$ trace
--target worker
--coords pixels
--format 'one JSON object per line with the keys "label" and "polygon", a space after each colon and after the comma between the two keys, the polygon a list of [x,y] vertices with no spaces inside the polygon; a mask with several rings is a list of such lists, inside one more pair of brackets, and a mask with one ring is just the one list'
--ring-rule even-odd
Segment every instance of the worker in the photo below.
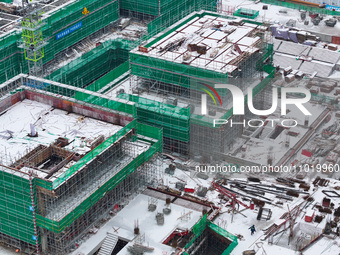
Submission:
{"label": "worker", "polygon": [[256,232],[255,226],[253,225],[249,228],[251,232],[251,235],[255,234],[253,233]]}
{"label": "worker", "polygon": [[20,251],[20,249],[16,249],[16,253],[19,253]]}

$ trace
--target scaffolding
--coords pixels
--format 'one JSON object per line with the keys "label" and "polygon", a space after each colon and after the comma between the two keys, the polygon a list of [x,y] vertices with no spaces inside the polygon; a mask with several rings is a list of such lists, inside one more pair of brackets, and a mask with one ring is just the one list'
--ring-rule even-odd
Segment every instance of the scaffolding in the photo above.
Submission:
{"label": "scaffolding", "polygon": [[[39,175],[36,166],[50,157],[57,154],[61,157],[61,163],[66,164],[62,159],[76,156],[74,154],[57,147],[40,146],[33,150],[10,166],[0,165],[0,173],[2,183],[0,205],[2,205],[0,231],[2,241],[25,252],[29,253],[36,250],[36,243],[43,254],[65,254],[74,248],[82,237],[95,225],[102,225],[108,218],[111,211],[121,209],[127,202],[130,197],[136,195],[143,187],[156,185],[159,178],[159,161],[155,155],[162,150],[162,133],[160,129],[139,123],[133,118],[135,111],[128,108],[135,107],[124,100],[112,101],[97,93],[41,79],[19,75],[18,77],[1,86],[11,93],[4,97],[1,106],[6,108],[25,98],[32,99],[43,102],[50,102],[55,107],[89,116],[120,123],[124,127],[107,139],[100,143],[83,157],[74,159],[75,163],[61,172],[53,168],[51,174]],[[33,84],[39,84],[43,90],[29,87]],[[59,97],[47,90],[58,90]],[[60,95],[64,94],[74,95],[74,99]],[[131,105],[126,108],[122,108],[122,104]],[[37,221],[33,221],[34,214]],[[111,115],[116,118],[107,118]],[[85,98],[87,102],[80,100]]]}
{"label": "scaffolding", "polygon": [[245,8],[240,8],[232,14],[235,16],[251,19],[255,19],[259,14],[259,11],[254,10]]}
{"label": "scaffolding", "polygon": [[[262,83],[260,74],[272,60],[273,46],[267,36],[266,27],[259,23],[251,21],[245,21],[244,27],[249,27],[249,33],[243,35],[254,42],[250,44],[249,51],[241,51],[237,43],[233,43],[231,50],[238,51],[237,56],[230,62],[217,60],[226,51],[218,53],[213,58],[203,57],[201,61],[198,57],[194,57],[187,63],[183,62],[187,53],[177,49],[171,50],[163,50],[168,46],[163,43],[174,37],[181,38],[185,30],[196,29],[198,20],[208,17],[209,21],[205,26],[225,21],[233,22],[232,18],[215,13],[202,11],[188,16],[174,24],[169,29],[144,43],[139,47],[130,52],[130,60],[131,72],[130,83],[133,91],[137,95],[120,95],[121,97],[138,103],[137,110],[139,120],[152,125],[156,123],[164,129],[164,150],[172,152],[178,152],[183,155],[204,157],[203,161],[207,161],[209,156],[227,152],[235,139],[242,134],[242,129],[229,128],[222,124],[215,125],[214,119],[228,120],[232,117],[235,122],[243,121],[240,117],[232,115],[232,94],[222,89],[211,90],[217,93],[221,104],[216,104],[215,95],[207,98],[209,115],[202,115],[200,111],[202,95],[208,92],[217,84],[233,84],[239,87],[242,91],[246,91],[249,85],[255,83],[253,94],[257,95],[267,84],[272,75]],[[165,123],[163,116],[155,110],[167,105],[172,105],[170,109],[177,109],[177,107],[187,108],[186,116],[190,115],[189,121],[182,122],[175,118],[168,120],[171,122]],[[200,29],[207,34],[202,37],[202,42],[211,40],[213,32],[205,32],[204,28]],[[178,42],[186,45],[188,39],[184,39],[184,42]],[[242,45],[242,37],[237,39]],[[143,110],[139,109],[143,103]],[[210,52],[215,49],[206,49]],[[172,41],[169,45],[176,44]],[[181,133],[175,133],[179,129]],[[223,39],[219,38],[221,44]]]}
{"label": "scaffolding", "polygon": [[[42,64],[45,64],[54,59],[56,54],[103,28],[116,21],[119,17],[119,5],[118,0],[77,0],[70,3],[61,9],[56,9],[41,19],[38,18],[38,22],[36,28],[40,28],[35,31],[41,31],[46,41],[48,40],[48,44],[41,48],[41,57],[43,54]],[[20,73],[25,73],[29,71],[28,65],[23,51],[20,47],[21,35],[15,31],[0,37],[0,67],[3,71],[0,75],[0,82],[3,82],[11,78]],[[89,11],[88,15],[81,14],[85,6]],[[22,26],[27,27],[26,20]],[[30,46],[25,46],[27,51]],[[39,57],[33,58],[38,61]],[[38,23],[41,21],[40,26]]]}
{"label": "scaffolding", "polygon": [[[87,86],[99,77],[109,72],[114,74],[121,73],[114,69],[125,63],[128,59],[129,41],[122,39],[117,39],[113,40],[109,40],[78,58],[66,65],[62,67],[46,77],[51,80],[83,88]],[[87,89],[94,91],[98,91],[101,87],[94,85]]]}
{"label": "scaffolding", "polygon": [[[149,0],[144,2],[139,1],[138,3],[127,0],[99,0],[101,1],[89,0],[84,1],[76,0],[67,4],[61,9],[56,5],[51,5],[57,8],[48,12],[41,21],[45,25],[41,27],[43,36],[49,43],[44,48],[44,56],[42,63],[44,66],[49,64],[57,57],[59,53],[85,38],[100,30],[108,27],[115,23],[119,17],[119,10],[122,16],[136,17],[143,22],[148,22],[148,34],[143,36],[140,40],[136,40],[135,46],[148,39],[192,12],[204,9],[212,11],[216,11],[216,2],[208,0],[169,1]],[[11,78],[20,73],[27,73],[29,69],[22,50],[18,47],[17,42],[21,41],[21,35],[16,30],[0,37],[0,67],[3,71],[0,75],[0,82],[3,82]],[[85,6],[89,12],[86,16],[82,13]],[[48,6],[43,10],[49,10],[53,7]],[[148,14],[150,9],[152,14]],[[154,10],[152,6],[156,6]]]}
{"label": "scaffolding", "polygon": [[164,149],[168,151],[177,152],[186,155],[188,150],[187,145],[189,141],[190,133],[190,108],[185,108],[172,105],[141,97],[136,95],[121,93],[119,97],[136,103],[137,109],[137,117],[138,121],[152,125],[156,125],[163,128],[163,137]]}
{"label": "scaffolding", "polygon": [[323,15],[339,16],[340,14],[340,12],[317,7],[311,6],[307,4],[302,4],[290,2],[286,2],[278,0],[262,0],[260,1],[267,4],[271,4],[288,8],[301,10],[308,11],[316,13],[325,14]]}
{"label": "scaffolding", "polygon": [[229,255],[238,244],[237,237],[231,234],[222,228],[216,225],[207,219],[207,215],[205,215],[197,224],[192,227],[193,234],[189,243],[184,247],[185,249],[184,255],[204,254],[209,253],[210,254],[223,255]]}
{"label": "scaffolding", "polygon": [[28,3],[25,7],[25,15],[21,21],[22,33],[22,38],[23,44],[18,46],[24,49],[25,58],[28,62],[29,73],[34,76],[41,77],[43,73],[43,65],[42,63],[45,53],[44,47],[46,46],[46,42],[44,41],[42,32],[42,28],[44,24],[42,21],[42,11],[38,6]]}

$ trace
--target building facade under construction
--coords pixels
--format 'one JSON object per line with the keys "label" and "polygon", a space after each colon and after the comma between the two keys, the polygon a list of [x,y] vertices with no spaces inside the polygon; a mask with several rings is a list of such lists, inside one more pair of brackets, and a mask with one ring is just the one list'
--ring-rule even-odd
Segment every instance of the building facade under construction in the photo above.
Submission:
{"label": "building facade under construction", "polygon": [[[234,117],[238,121],[242,120],[233,116],[232,111],[232,95],[225,89],[215,89],[215,84],[234,84],[246,94],[249,87],[253,89],[253,95],[258,94],[273,76],[272,69],[266,69],[269,73],[266,79],[261,75],[264,67],[270,64],[273,48],[267,32],[267,27],[259,23],[243,21],[239,19],[224,17],[215,13],[201,12],[191,14],[170,27],[166,32],[162,32],[136,48],[130,52],[131,83],[133,94],[122,94],[118,97],[137,102],[138,120],[149,124],[156,123],[164,128],[164,150],[192,156],[209,156],[215,153],[223,153],[227,151],[231,142],[242,133],[242,129],[228,129],[224,122]],[[202,103],[204,99],[208,109],[206,113],[202,112]],[[225,121],[213,122],[217,119]]]}
{"label": "building facade under construction", "polygon": [[[97,93],[74,88],[74,87],[20,75],[1,85],[1,124],[7,127],[7,131],[1,133],[1,225],[0,229],[2,242],[19,249],[27,254],[65,254],[77,245],[77,238],[92,226],[103,220],[111,212],[117,211],[126,203],[126,199],[145,185],[151,185],[157,178],[157,165],[153,162],[155,154],[162,150],[162,139],[161,130],[135,121],[136,110],[134,105],[124,100],[115,101]],[[71,97],[58,95],[47,91],[44,86],[49,90],[56,89],[67,92]],[[22,114],[27,109],[32,119],[13,118]]]}
{"label": "building facade under construction", "polygon": [[[216,2],[208,0],[168,1],[148,0],[136,2],[127,0],[73,1],[38,1],[20,6],[12,4],[2,4],[0,35],[0,99],[0,163],[1,189],[0,238],[3,243],[29,254],[66,254],[79,246],[78,240],[91,229],[125,206],[130,196],[137,193],[147,185],[152,187],[160,177],[156,154],[161,151],[175,153],[185,157],[199,157],[206,162],[211,156],[226,153],[234,139],[242,134],[242,129],[229,129],[226,124],[215,124],[214,119],[242,121],[233,115],[231,93],[224,89],[215,88],[215,84],[234,84],[246,94],[249,86],[255,96],[268,84],[273,75],[271,65],[272,45],[265,26],[259,23],[213,13],[217,8]],[[214,233],[222,240],[218,250],[232,249],[236,245],[231,236],[224,236],[205,221],[203,229],[199,230],[189,250],[201,245],[203,252],[209,244],[208,235]],[[130,19],[144,29],[137,28],[136,37],[112,36],[122,32],[127,23],[119,18]],[[105,94],[127,79],[129,84],[112,97]],[[207,113],[203,112],[202,105],[206,99]],[[25,111],[27,118],[20,117]],[[16,20],[21,20],[18,28]]]}

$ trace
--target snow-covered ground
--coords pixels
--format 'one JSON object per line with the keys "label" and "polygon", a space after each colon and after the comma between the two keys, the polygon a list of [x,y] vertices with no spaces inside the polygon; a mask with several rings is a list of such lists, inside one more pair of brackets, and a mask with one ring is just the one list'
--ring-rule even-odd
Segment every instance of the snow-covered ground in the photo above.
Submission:
{"label": "snow-covered ground", "polygon": [[[112,233],[126,240],[132,241],[136,241],[136,235],[134,235],[134,228],[137,221],[139,226],[141,235],[146,236],[142,245],[153,247],[154,251],[150,254],[160,255],[164,252],[170,253],[175,250],[170,246],[162,244],[162,241],[170,235],[176,228],[187,229],[191,228],[201,217],[201,212],[186,208],[175,204],[171,204],[171,213],[168,215],[164,215],[164,225],[158,225],[155,218],[156,212],[161,212],[166,206],[164,200],[157,200],[157,208],[154,212],[148,211],[148,204],[151,198],[152,197],[142,194],[140,194],[130,201],[128,205],[121,210],[118,214],[109,221],[102,227],[76,250],[71,254],[74,255],[82,253],[87,254],[97,246],[105,237],[107,232]],[[120,250],[119,255],[130,255],[126,247],[121,252]],[[190,218],[181,219],[181,216],[190,212]]]}
{"label": "snow-covered ground", "polygon": [[[296,27],[304,30],[327,34],[330,35],[340,35],[340,22],[337,22],[334,28],[326,26],[323,20],[319,25],[313,25],[308,16],[306,20],[309,20],[309,24],[305,25],[301,19],[299,10],[295,9],[291,9],[280,6],[262,3],[261,2],[257,4],[253,1],[247,0],[223,0],[223,12],[226,13],[232,6],[236,10],[240,8],[246,8],[259,11],[259,16],[254,20],[261,22],[278,23],[284,25],[291,19],[296,20]],[[263,5],[268,5],[268,10],[263,10]],[[331,16],[327,16],[323,19],[331,18]],[[285,9],[286,13],[279,12]]]}
{"label": "snow-covered ground", "polygon": [[16,255],[19,253],[16,253],[14,249],[10,248],[5,248],[7,247],[0,246],[0,254],[3,255]]}

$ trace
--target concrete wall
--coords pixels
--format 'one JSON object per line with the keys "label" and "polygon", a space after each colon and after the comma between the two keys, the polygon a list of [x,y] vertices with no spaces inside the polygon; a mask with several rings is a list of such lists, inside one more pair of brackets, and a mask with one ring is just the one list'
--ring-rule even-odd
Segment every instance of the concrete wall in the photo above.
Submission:
{"label": "concrete wall", "polygon": [[124,126],[133,120],[133,117],[129,117],[125,115],[120,115],[119,113],[106,111],[96,108],[66,100],[61,98],[55,97],[49,95],[43,94],[28,90],[24,90],[25,98],[50,105],[56,108],[75,113],[88,117],[100,120],[117,125],[121,125]]}

